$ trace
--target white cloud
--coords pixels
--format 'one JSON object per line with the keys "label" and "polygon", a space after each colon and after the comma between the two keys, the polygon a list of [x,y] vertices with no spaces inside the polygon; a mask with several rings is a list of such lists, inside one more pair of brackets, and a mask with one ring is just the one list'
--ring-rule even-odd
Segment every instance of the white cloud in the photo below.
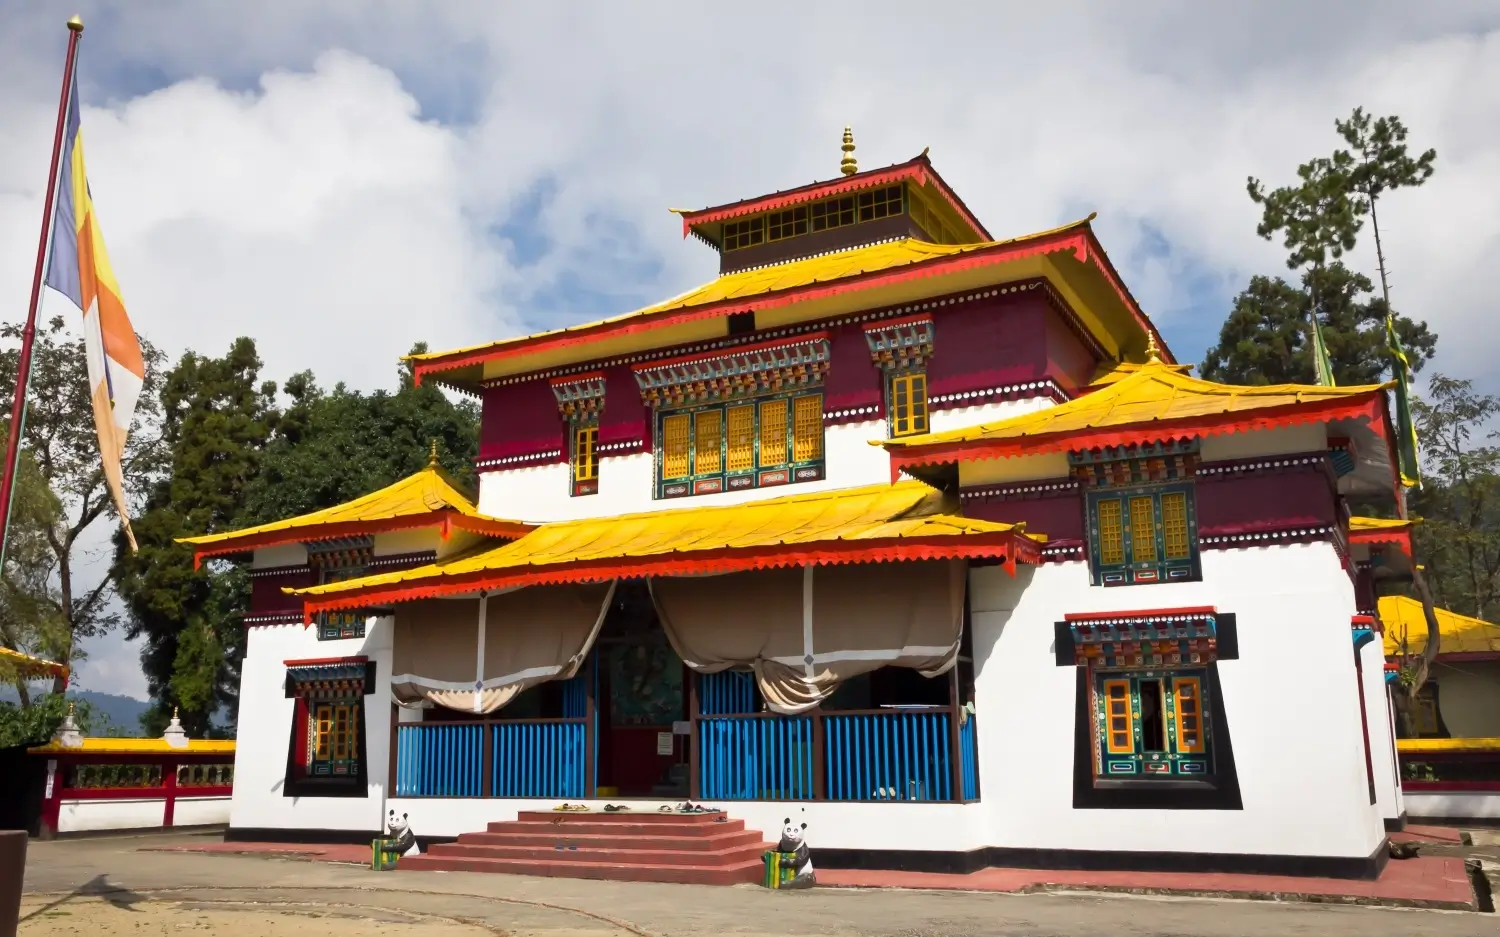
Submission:
{"label": "white cloud", "polygon": [[[999,238],[1099,211],[1098,230],[1127,281],[1185,358],[1196,358],[1223,318],[1221,306],[1195,306],[1183,279],[1191,273],[1232,294],[1254,273],[1281,272],[1281,249],[1255,237],[1256,210],[1242,191],[1248,174],[1278,185],[1304,160],[1336,146],[1332,123],[1355,106],[1403,116],[1417,146],[1439,149],[1438,174],[1423,190],[1398,193],[1381,209],[1397,303],[1442,333],[1438,368],[1500,391],[1500,332],[1488,326],[1487,262],[1500,246],[1500,12],[1487,0],[1420,6],[1398,1],[1267,3],[1237,9],[1156,1],[1117,6],[871,2],[852,17],[842,8],[767,3],[735,10],[686,4],[499,7],[488,4],[261,3],[192,16],[183,2],[92,13],[84,63],[89,169],[106,234],[135,324],[167,349],[218,353],[239,333],[256,337],[272,377],[306,368],[365,388],[389,384],[396,357],[418,338],[440,347],[486,340],[542,324],[533,300],[601,292],[561,314],[573,322],[671,294],[713,275],[713,253],[681,236],[666,207],[700,207],[834,175],[842,125],[854,123],[862,166],[899,161],[930,145],[937,166]],[[0,150],[0,296],[20,310],[29,284],[65,11],[28,14],[0,40],[0,117],[12,145]],[[493,234],[539,191],[548,193],[527,234],[527,262]],[[167,85],[142,96],[108,81],[159,73]],[[428,113],[465,115],[463,124],[436,124],[417,107],[420,95]],[[1356,260],[1373,274],[1368,233]]]}

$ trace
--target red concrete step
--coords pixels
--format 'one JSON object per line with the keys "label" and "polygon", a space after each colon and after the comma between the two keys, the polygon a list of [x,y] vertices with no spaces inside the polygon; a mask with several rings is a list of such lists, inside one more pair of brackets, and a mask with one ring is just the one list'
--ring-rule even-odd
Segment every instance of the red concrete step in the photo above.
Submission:
{"label": "red concrete step", "polygon": [[572,827],[560,826],[541,831],[500,830],[480,833],[464,833],[457,838],[457,845],[552,848],[559,842],[576,845],[580,848],[603,849],[633,849],[646,847],[675,850],[712,851],[741,846],[760,845],[762,837],[758,832],[746,830],[723,832],[716,829],[711,834],[683,835],[675,829],[664,836],[653,832],[642,835],[623,835],[613,830],[606,834],[580,834]]}
{"label": "red concrete step", "polygon": [[596,863],[556,859],[554,853],[542,858],[512,859],[486,859],[426,854],[402,858],[397,867],[401,870],[482,872],[596,880],[716,885],[728,885],[760,882],[764,874],[762,861],[758,858],[723,866],[626,864],[622,863]]}
{"label": "red concrete step", "polygon": [[593,848],[579,844],[577,849],[558,849],[554,847],[483,845],[457,843],[432,845],[427,855],[440,858],[488,859],[539,862],[560,861],[593,865],[608,864],[639,866],[688,866],[718,868],[758,860],[771,845],[758,842],[723,849],[711,850],[687,850],[656,848],[621,848]]}
{"label": "red concrete step", "polygon": [[635,824],[659,824],[693,826],[714,823],[717,817],[725,815],[722,811],[691,814],[675,813],[664,813],[653,810],[645,809],[608,813],[600,811],[580,812],[552,811],[520,811],[516,820],[523,822],[552,822],[562,817],[565,821],[576,821]]}
{"label": "red concrete step", "polygon": [[488,825],[487,832],[494,834],[521,833],[539,835],[611,835],[641,837],[653,837],[665,835],[710,835],[741,832],[745,830],[744,820],[734,820],[689,824],[667,824],[614,821],[601,822],[585,815],[584,819],[570,818],[559,822],[550,819],[546,821],[528,820],[493,822]]}

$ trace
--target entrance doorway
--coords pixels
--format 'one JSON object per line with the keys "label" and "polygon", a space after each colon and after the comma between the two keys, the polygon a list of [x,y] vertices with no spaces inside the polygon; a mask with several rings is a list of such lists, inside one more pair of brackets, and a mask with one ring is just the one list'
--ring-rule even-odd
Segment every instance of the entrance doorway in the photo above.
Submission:
{"label": "entrance doorway", "polygon": [[598,746],[597,781],[600,798],[656,797],[680,799],[689,795],[691,736],[673,731],[688,720],[686,688],[692,678],[666,638],[644,582],[620,582],[595,645],[593,660],[599,679],[596,709]]}

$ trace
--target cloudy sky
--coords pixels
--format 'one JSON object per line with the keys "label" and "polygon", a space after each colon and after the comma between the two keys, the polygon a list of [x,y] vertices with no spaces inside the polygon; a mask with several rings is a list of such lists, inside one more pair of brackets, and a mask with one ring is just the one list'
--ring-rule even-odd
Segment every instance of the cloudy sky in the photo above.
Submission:
{"label": "cloudy sky", "polygon": [[[1438,369],[1500,391],[1491,264],[1500,243],[1500,9],[1496,0],[1266,0],[1257,4],[912,2],[714,4],[657,2],[528,4],[384,2],[5,2],[0,33],[0,317],[25,316],[69,14],[85,17],[80,74],[91,188],[135,327],[170,352],[220,353],[236,335],[253,335],[273,378],[304,369],[366,389],[391,384],[398,356],[420,339],[444,348],[623,313],[713,277],[713,252],[682,237],[669,207],[697,208],[836,175],[842,126],[853,124],[862,167],[899,162],[930,146],[934,163],[997,237],[1021,235],[1095,212],[1102,242],[1181,360],[1202,360],[1234,295],[1252,274],[1282,271],[1281,248],[1255,237],[1256,209],[1243,192],[1246,176],[1289,182],[1298,163],[1338,145],[1332,122],[1356,107],[1404,118],[1418,146],[1438,148],[1438,173],[1424,189],[1399,193],[1381,208],[1397,306],[1440,332]],[[133,651],[116,637],[95,645],[79,679],[87,689],[145,694]],[[1354,261],[1373,274],[1372,248],[1363,243]]]}

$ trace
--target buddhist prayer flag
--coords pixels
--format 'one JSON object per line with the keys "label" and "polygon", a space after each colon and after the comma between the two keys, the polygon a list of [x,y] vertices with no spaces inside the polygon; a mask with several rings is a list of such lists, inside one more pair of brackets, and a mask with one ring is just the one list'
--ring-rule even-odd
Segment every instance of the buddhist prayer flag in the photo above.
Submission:
{"label": "buddhist prayer flag", "polygon": [[1397,334],[1392,316],[1388,314],[1386,320],[1386,334],[1396,385],[1396,406],[1398,462],[1402,485],[1406,487],[1420,487],[1421,481],[1417,437],[1411,413],[1410,398],[1410,364]]}
{"label": "buddhist prayer flag", "polygon": [[1332,364],[1317,315],[1315,309],[1311,314],[1312,323],[1313,345],[1317,383],[1321,386],[1336,387]]}
{"label": "buddhist prayer flag", "polygon": [[122,456],[145,374],[143,354],[127,313],[105,247],[86,176],[75,68],[70,80],[56,206],[52,222],[50,255],[45,283],[70,299],[82,313],[89,384],[105,479],[132,550],[136,547],[129,523],[123,491]]}

